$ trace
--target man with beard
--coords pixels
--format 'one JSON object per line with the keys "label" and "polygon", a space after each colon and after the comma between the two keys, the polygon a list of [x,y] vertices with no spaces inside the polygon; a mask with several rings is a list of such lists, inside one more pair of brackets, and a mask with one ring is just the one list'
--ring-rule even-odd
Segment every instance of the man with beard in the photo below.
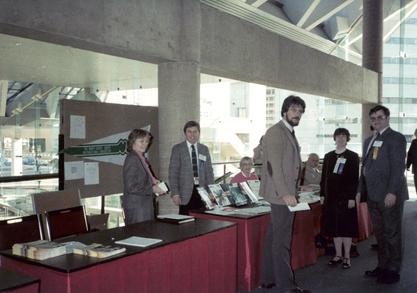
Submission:
{"label": "man with beard", "polygon": [[291,95],[284,100],[281,111],[282,120],[267,130],[262,142],[263,152],[263,163],[260,193],[267,201],[271,203],[271,221],[266,235],[263,259],[263,266],[261,279],[262,287],[267,288],[277,287],[273,292],[311,292],[308,290],[302,289],[297,286],[291,266],[290,254],[293,220],[294,214],[290,212],[288,206],[297,206],[297,189],[301,166],[300,148],[294,133],[294,127],[298,125],[302,115],[305,110],[305,103],[300,97]]}

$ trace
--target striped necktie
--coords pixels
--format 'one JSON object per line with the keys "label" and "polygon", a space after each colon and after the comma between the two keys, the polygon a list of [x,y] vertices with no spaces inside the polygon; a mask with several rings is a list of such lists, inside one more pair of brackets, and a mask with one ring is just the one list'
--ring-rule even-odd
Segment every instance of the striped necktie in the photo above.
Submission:
{"label": "striped necktie", "polygon": [[198,177],[198,170],[197,159],[195,147],[194,145],[191,145],[191,153],[192,159],[193,175],[194,177]]}

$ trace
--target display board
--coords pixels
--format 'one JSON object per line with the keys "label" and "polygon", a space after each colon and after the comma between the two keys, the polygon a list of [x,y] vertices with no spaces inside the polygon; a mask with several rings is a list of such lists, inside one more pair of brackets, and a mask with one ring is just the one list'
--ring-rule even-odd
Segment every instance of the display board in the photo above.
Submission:
{"label": "display board", "polygon": [[158,175],[158,115],[156,107],[148,107],[116,104],[67,100],[61,100],[60,109],[61,113],[60,126],[61,146],[60,144],[61,161],[60,176],[61,188],[68,190],[79,190],[81,197],[89,197],[119,193],[123,193],[122,168],[126,154],[127,138],[131,130],[135,128],[150,130],[154,138],[154,142],[149,151],[148,157],[154,171]]}

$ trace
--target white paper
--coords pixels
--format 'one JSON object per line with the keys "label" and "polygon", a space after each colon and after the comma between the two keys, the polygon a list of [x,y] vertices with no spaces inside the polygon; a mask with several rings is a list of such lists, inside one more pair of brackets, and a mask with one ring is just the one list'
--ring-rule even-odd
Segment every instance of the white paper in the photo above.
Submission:
{"label": "white paper", "polygon": [[84,163],[84,184],[87,185],[92,185],[99,184],[99,163],[97,162],[88,162]]}
{"label": "white paper", "polygon": [[116,244],[123,245],[133,246],[142,247],[146,247],[155,244],[159,242],[162,242],[162,239],[157,239],[140,237],[136,236],[131,236],[131,237],[124,239],[116,241],[115,242]]}
{"label": "white paper", "polygon": [[86,137],[85,116],[75,115],[70,115],[70,138],[73,139],[85,139]]}
{"label": "white paper", "polygon": [[84,177],[84,168],[83,161],[74,161],[70,162],[65,162],[64,167],[65,176],[65,180],[70,180],[83,179]]}
{"label": "white paper", "polygon": [[310,206],[306,202],[302,202],[300,203],[299,203],[295,206],[294,207],[288,206],[289,210],[292,212],[308,210],[310,210]]}

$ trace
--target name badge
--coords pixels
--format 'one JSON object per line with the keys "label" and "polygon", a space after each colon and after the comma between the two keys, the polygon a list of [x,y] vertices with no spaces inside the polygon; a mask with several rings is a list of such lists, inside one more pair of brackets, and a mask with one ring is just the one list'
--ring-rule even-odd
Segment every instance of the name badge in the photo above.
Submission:
{"label": "name badge", "polygon": [[340,157],[339,157],[336,162],[333,172],[335,174],[340,174],[338,175],[342,174],[346,161],[346,158]]}
{"label": "name badge", "polygon": [[206,156],[201,154],[199,154],[198,158],[199,156],[199,160],[204,161],[206,161]]}
{"label": "name badge", "polygon": [[372,146],[378,148],[382,147],[383,141],[378,140],[374,141],[374,142]]}

